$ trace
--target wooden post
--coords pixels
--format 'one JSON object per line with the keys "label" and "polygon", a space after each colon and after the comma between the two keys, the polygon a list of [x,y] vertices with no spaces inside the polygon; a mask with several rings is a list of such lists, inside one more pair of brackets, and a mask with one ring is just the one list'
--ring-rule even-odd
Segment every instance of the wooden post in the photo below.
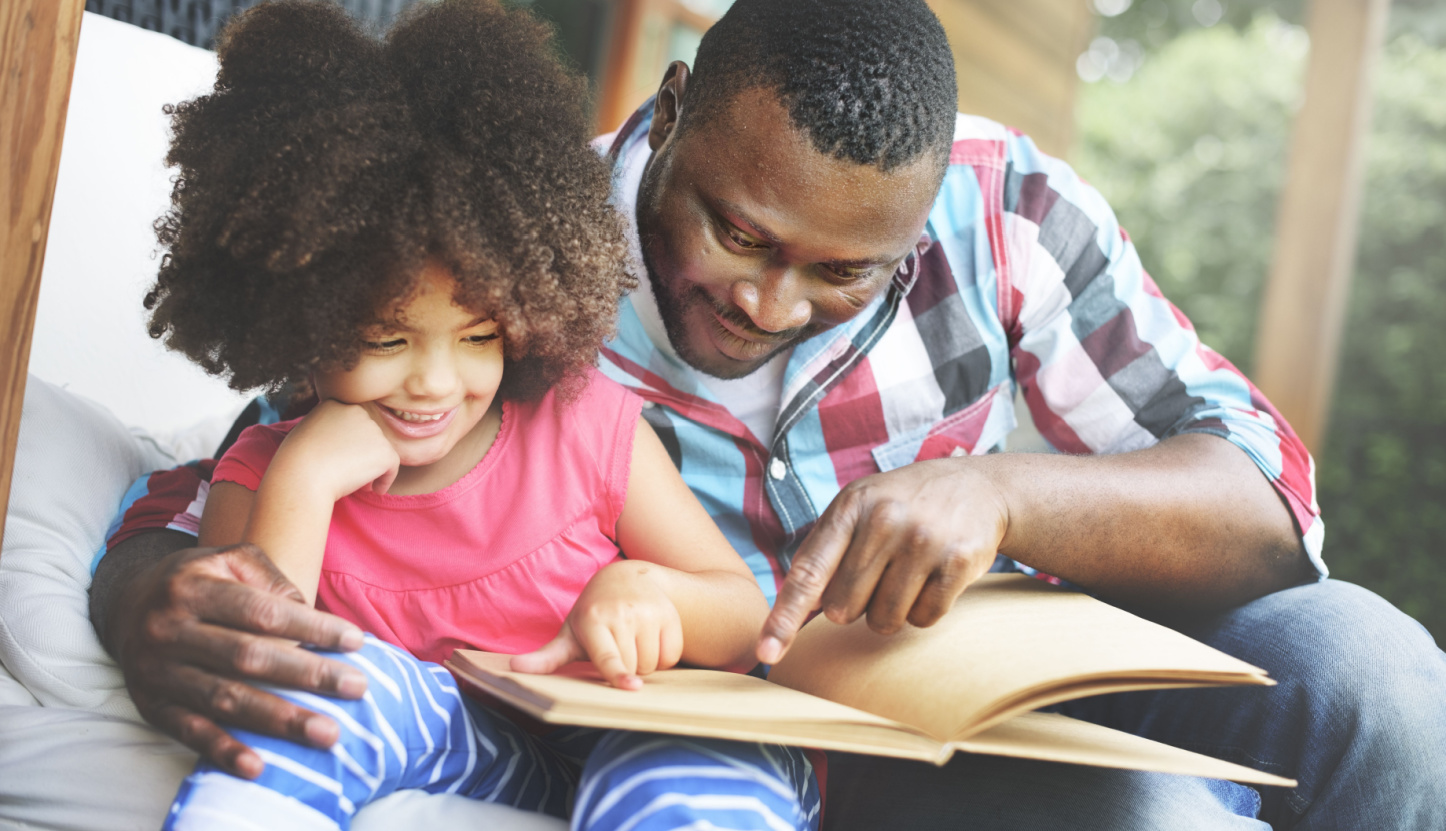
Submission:
{"label": "wooden post", "polygon": [[[7,506],[20,421],[32,333],[69,94],[77,50],[84,0],[5,0],[0,5],[0,129],[0,193],[5,209],[0,218],[0,314],[5,323],[0,331],[0,438],[4,451],[0,458],[0,506]],[[0,536],[3,540],[4,518],[0,513]]]}
{"label": "wooden post", "polygon": [[[596,122],[597,132],[601,134],[617,130],[637,105],[632,99],[634,66],[638,59],[637,55],[642,37],[641,27],[647,4],[646,0],[619,0],[612,17],[612,31],[600,80]],[[660,76],[653,83],[660,81]]]}
{"label": "wooden post", "polygon": [[1259,323],[1254,378],[1261,389],[1283,413],[1310,450],[1318,454],[1323,450],[1344,314],[1356,252],[1364,145],[1370,126],[1375,68],[1384,35],[1389,0],[1312,0],[1309,12],[1310,55],[1305,83],[1305,101],[1295,120],[1285,187],[1278,212],[1274,254]]}

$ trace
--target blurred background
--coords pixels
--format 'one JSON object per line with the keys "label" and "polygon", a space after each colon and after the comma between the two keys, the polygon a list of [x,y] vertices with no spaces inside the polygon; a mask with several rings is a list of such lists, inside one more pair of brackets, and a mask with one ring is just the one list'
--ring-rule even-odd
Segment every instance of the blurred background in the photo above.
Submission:
{"label": "blurred background", "polygon": [[[1298,429],[1314,455],[1332,575],[1373,588],[1419,620],[1446,644],[1446,254],[1446,3],[1441,0],[930,0],[948,33],[959,67],[960,109],[996,118],[1031,135],[1046,151],[1067,158],[1110,200],[1163,292],[1193,320],[1203,340],[1251,375]],[[610,132],[653,92],[669,60],[691,60],[701,36],[732,0],[509,0],[554,23],[562,58],[591,79],[597,132]],[[86,9],[208,47],[226,17],[256,0],[87,0]],[[379,28],[412,0],[342,0],[355,15]]]}

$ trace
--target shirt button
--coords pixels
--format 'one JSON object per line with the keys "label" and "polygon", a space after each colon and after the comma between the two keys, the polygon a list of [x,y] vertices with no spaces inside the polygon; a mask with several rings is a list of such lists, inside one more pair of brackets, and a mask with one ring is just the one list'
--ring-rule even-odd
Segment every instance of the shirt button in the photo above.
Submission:
{"label": "shirt button", "polygon": [[770,464],[769,472],[772,478],[776,480],[781,480],[787,475],[787,467],[784,461],[779,458],[774,458]]}
{"label": "shirt button", "polygon": [[651,409],[655,407],[655,402],[646,400],[642,402],[642,409]]}

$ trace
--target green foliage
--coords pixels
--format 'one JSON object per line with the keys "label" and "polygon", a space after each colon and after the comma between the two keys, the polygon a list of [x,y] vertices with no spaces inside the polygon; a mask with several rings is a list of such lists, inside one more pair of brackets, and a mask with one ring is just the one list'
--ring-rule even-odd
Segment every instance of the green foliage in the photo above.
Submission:
{"label": "green foliage", "polygon": [[1298,97],[1305,49],[1300,30],[1272,17],[1264,17],[1242,34],[1228,27],[1193,30],[1148,59],[1128,84],[1104,82],[1083,87],[1078,114],[1077,168],[1108,197],[1136,244],[1143,262],[1166,294],[1188,313],[1204,340],[1248,372],[1261,291],[1270,257],[1276,200],[1283,183],[1289,128]]}
{"label": "green foliage", "polygon": [[1446,200],[1446,97],[1446,48],[1429,48],[1423,40],[1409,34],[1387,47],[1377,88],[1377,114],[1369,150],[1360,247],[1326,451],[1319,464],[1318,479],[1335,574],[1376,589],[1427,626],[1446,645],[1446,360]]}
{"label": "green foliage", "polygon": [[[1118,41],[1134,40],[1150,52],[1168,45],[1181,35],[1203,27],[1196,9],[1199,0],[1095,0],[1096,9],[1125,6],[1123,12],[1101,19],[1100,34]],[[1395,38],[1413,34],[1429,44],[1446,45],[1446,4],[1438,0],[1393,0],[1388,23],[1389,38]],[[1307,2],[1303,0],[1217,0],[1218,25],[1246,31],[1261,14],[1272,14],[1292,24],[1304,25],[1307,21]],[[1200,9],[1208,15],[1208,9]]]}
{"label": "green foliage", "polygon": [[[1394,37],[1380,60],[1375,123],[1369,146],[1358,263],[1349,309],[1327,447],[1318,457],[1318,481],[1326,525],[1326,556],[1335,576],[1369,586],[1427,625],[1439,642],[1446,643],[1446,145],[1446,44],[1424,28]],[[1266,13],[1247,25],[1190,29],[1155,49],[1129,82],[1085,85],[1081,94],[1076,165],[1110,199],[1161,287],[1195,322],[1202,338],[1248,371],[1261,290],[1270,259],[1274,218],[1303,64],[1300,30]],[[1440,9],[1398,0],[1412,20],[1441,19]]]}

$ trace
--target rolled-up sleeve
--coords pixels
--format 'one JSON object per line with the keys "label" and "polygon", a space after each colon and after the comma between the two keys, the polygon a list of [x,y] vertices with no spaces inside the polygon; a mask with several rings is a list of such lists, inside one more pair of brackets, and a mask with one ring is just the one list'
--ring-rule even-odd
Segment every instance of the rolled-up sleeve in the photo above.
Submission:
{"label": "rolled-up sleeve", "polygon": [[1039,432],[1058,450],[1073,453],[1115,453],[1145,448],[1176,434],[1196,432],[1220,436],[1243,450],[1269,480],[1291,512],[1308,555],[1322,578],[1328,573],[1320,554],[1324,531],[1316,498],[1313,459],[1284,418],[1235,366],[1200,341],[1189,319],[1165,298],[1144,269],[1135,248],[1103,197],[1064,163],[1040,153],[1027,137],[1012,135],[1006,144],[1006,164],[1000,195],[1001,231],[995,238],[1000,313],[1008,336],[1017,379]]}

